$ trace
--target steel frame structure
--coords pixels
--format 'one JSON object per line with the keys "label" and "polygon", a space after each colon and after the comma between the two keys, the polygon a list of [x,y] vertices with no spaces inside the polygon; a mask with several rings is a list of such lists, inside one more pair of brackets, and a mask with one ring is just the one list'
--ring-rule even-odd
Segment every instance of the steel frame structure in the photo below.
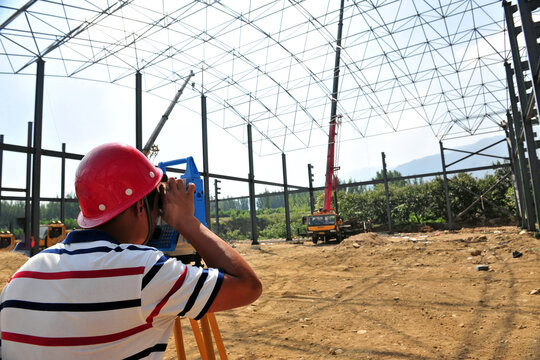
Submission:
{"label": "steel frame structure", "polygon": [[[33,219],[39,211],[39,185],[41,149],[41,131],[44,76],[65,77],[111,83],[131,88],[135,77],[136,99],[135,142],[140,148],[142,120],[141,96],[143,92],[165,99],[183,82],[179,75],[195,70],[197,79],[188,98],[201,97],[204,129],[207,121],[223,129],[248,147],[250,166],[249,178],[252,213],[253,241],[257,242],[254,208],[254,174],[252,156],[287,152],[324,144],[328,136],[326,121],[339,113],[342,117],[343,142],[426,126],[441,141],[458,137],[501,131],[501,123],[507,123],[507,110],[519,100],[522,116],[512,111],[516,146],[511,150],[519,153],[520,145],[526,142],[527,164],[519,161],[522,192],[526,191],[525,178],[532,184],[532,198],[520,196],[520,209],[534,225],[540,220],[540,178],[532,125],[536,116],[539,58],[532,14],[537,3],[518,0],[519,10],[525,42],[519,45],[515,25],[509,23],[517,8],[509,3],[492,0],[479,1],[461,0],[436,4],[408,0],[348,1],[343,10],[343,34],[335,35],[341,16],[337,2],[310,0],[276,0],[239,2],[214,0],[184,2],[179,7],[177,1],[164,0],[156,7],[143,0],[93,1],[11,0],[0,5],[0,75],[36,75],[36,99],[33,146],[24,151],[32,155]],[[501,65],[511,59],[514,63],[519,99],[509,93],[508,71]],[[330,62],[340,52],[339,89],[331,89],[336,73]],[[533,78],[533,94],[528,97],[526,90],[527,77]],[[521,58],[525,48],[529,67],[523,68]],[[288,187],[284,158],[284,184],[257,182]],[[208,171],[208,159],[205,153],[204,170]],[[188,111],[200,113],[179,103]]]}
{"label": "steel frame structure", "polygon": [[342,42],[338,45],[339,2],[311,0],[221,1],[191,1],[180,4],[172,0],[163,0],[157,5],[144,0],[93,1],[67,0],[60,2],[48,0],[22,2],[11,0],[0,5],[0,74],[34,75],[34,63],[41,59],[47,63],[46,75],[108,82],[132,88],[134,74],[143,74],[143,91],[166,99],[181,82],[180,75],[196,70],[195,91],[185,95],[192,98],[204,94],[208,99],[207,120],[222,128],[247,146],[245,123],[251,124],[253,132],[253,152],[262,155],[286,152],[326,143],[331,108],[334,54],[341,50],[337,112],[342,115],[343,141],[427,126],[439,140],[500,130],[497,123],[505,120],[508,98],[501,63],[508,58],[503,14],[499,0],[460,0],[436,3],[402,0],[348,1],[344,7]]}

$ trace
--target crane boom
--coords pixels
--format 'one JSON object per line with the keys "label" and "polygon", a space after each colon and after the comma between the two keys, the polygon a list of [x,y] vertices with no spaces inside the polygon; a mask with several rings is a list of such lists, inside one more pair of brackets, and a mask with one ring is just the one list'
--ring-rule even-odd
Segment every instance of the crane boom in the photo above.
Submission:
{"label": "crane boom", "polygon": [[335,162],[335,147],[336,137],[338,129],[339,124],[335,117],[330,121],[329,136],[327,157],[326,172],[325,189],[324,196],[323,211],[326,212],[330,211],[331,207],[331,200],[332,192],[335,187],[335,169],[336,171]]}
{"label": "crane boom", "polygon": [[169,116],[181,95],[184,89],[191,78],[194,74],[192,70],[181,87],[177,92],[175,96],[169,105],[166,111],[162,116],[159,122],[142,150],[143,154],[148,157],[150,153],[152,147],[154,143],[162,129]]}
{"label": "crane boom", "polygon": [[333,77],[333,89],[331,97],[331,110],[327,157],[325,186],[323,207],[320,211],[316,211],[302,220],[307,220],[307,234],[311,236],[312,240],[315,245],[321,237],[325,242],[331,239],[335,239],[339,242],[344,238],[345,234],[343,222],[342,218],[337,214],[337,201],[335,210],[331,208],[332,191],[336,188],[336,180],[335,171],[339,169],[336,165],[336,137],[340,123],[341,115],[337,115],[337,107],[339,84],[341,40],[343,24],[344,0],[341,0],[338,27],[338,33],[336,45],[336,53]]}
{"label": "crane boom", "polygon": [[340,13],[338,25],[338,33],[336,45],[336,52],[333,79],[333,88],[331,106],[331,115],[329,135],[327,161],[326,171],[325,192],[323,211],[327,212],[330,211],[331,205],[331,194],[335,184],[335,178],[334,174],[335,166],[335,142],[337,131],[338,119],[337,110],[337,101],[339,86],[340,58],[343,21],[344,0],[341,0],[340,9]]}

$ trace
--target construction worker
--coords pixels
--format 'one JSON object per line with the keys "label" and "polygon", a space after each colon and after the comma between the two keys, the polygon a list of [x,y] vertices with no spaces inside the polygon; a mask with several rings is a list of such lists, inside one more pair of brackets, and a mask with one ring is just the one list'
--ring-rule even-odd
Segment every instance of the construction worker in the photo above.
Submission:
{"label": "construction worker", "polygon": [[[208,312],[215,312],[246,305],[256,300],[261,294],[262,286],[255,273],[242,257],[225,242],[199,222],[194,215],[194,184],[185,187],[182,179],[169,178],[166,183],[161,183],[162,171],[154,166],[137,149],[125,144],[112,143],[99,146],[88,153],[82,160],[76,172],[75,187],[81,211],[77,220],[82,230],[70,232],[65,241],[43,251],[31,258],[16,272],[2,291],[0,319],[1,340],[0,359],[162,359],[176,315],[198,319]],[[169,258],[154,248],[143,245],[151,238],[161,206],[165,221],[179,231],[193,246],[201,256],[208,268],[194,267],[186,265],[174,258]]]}

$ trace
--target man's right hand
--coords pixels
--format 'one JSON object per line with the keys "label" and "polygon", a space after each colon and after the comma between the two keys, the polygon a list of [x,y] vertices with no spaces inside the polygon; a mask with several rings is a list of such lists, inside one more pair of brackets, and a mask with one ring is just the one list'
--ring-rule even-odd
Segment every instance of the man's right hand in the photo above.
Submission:
{"label": "man's right hand", "polygon": [[178,179],[170,177],[166,183],[160,185],[159,191],[163,202],[163,217],[166,222],[182,233],[182,228],[189,224],[198,223],[198,221],[194,215],[195,211],[194,200],[195,185],[191,183],[186,187],[183,179]]}

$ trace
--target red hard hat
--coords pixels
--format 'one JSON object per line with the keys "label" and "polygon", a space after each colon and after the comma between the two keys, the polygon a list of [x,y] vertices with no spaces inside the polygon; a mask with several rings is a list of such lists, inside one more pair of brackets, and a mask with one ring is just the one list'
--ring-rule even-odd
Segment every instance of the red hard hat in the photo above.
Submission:
{"label": "red hard hat", "polygon": [[159,183],[163,175],[162,170],[156,167],[138,150],[130,145],[119,143],[108,143],[99,146],[90,151],[82,160],[77,169],[75,179],[75,189],[81,210],[78,217],[78,223],[81,228],[91,228],[105,223],[151,192]]}

